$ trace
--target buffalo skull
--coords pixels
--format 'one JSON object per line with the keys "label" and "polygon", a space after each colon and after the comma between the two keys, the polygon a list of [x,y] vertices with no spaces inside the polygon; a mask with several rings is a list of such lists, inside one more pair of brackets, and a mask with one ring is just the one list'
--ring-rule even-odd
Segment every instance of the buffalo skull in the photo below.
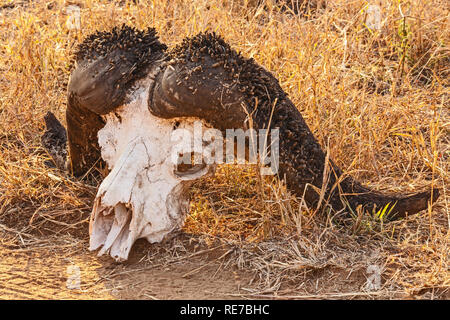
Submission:
{"label": "buffalo skull", "polygon": [[99,187],[91,216],[90,231],[90,246],[92,250],[101,248],[99,254],[108,253],[118,260],[126,260],[135,239],[144,238],[151,242],[160,241],[174,230],[181,227],[188,209],[187,189],[192,181],[214,171],[214,164],[203,164],[184,167],[172,155],[199,153],[191,139],[180,141],[173,139],[173,131],[180,128],[192,134],[194,119],[201,119],[205,124],[223,132],[227,129],[279,129],[279,177],[285,179],[289,189],[313,207],[328,206],[337,211],[360,207],[371,213],[390,205],[390,218],[401,217],[421,211],[438,198],[438,190],[427,191],[409,196],[382,194],[366,187],[343,173],[323,151],[298,110],[282,89],[274,76],[251,59],[244,58],[214,33],[204,33],[185,40],[170,51],[158,40],[154,28],[143,31],[124,26],[108,32],[98,32],[88,37],[81,43],[75,56],[77,63],[69,83],[66,115],[69,150],[69,169],[76,176],[82,176],[102,163],[111,170]]}

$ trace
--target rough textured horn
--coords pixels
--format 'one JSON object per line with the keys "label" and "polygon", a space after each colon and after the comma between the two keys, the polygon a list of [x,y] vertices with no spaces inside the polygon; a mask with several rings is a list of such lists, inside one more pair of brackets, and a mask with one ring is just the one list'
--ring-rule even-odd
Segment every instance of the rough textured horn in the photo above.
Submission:
{"label": "rough textured horn", "polygon": [[75,55],[77,66],[72,73],[68,87],[68,105],[66,111],[67,125],[70,159],[70,167],[74,175],[80,176],[87,172],[101,158],[97,139],[97,132],[105,125],[100,115],[109,113],[124,103],[128,89],[139,79],[146,75],[150,66],[162,58],[167,47],[158,40],[155,29],[151,28],[144,31],[140,31],[128,26],[123,25],[121,28],[117,27],[108,32],[97,32],[86,38],[79,46]]}
{"label": "rough textured horn", "polygon": [[56,167],[62,170],[66,169],[65,168],[67,155],[67,134],[66,130],[53,113],[49,111],[44,117],[46,128],[45,132],[41,138],[41,142],[44,148],[49,154],[53,160],[53,164],[51,161],[46,161],[45,164],[51,167]]}
{"label": "rough textured horn", "polygon": [[[213,67],[214,61],[209,57],[203,57],[201,63],[188,61],[181,64],[177,62],[180,60],[172,60],[164,70],[157,76],[154,87],[149,97],[150,112],[159,117],[165,118],[182,117],[180,116],[197,117],[206,119],[215,127],[221,129],[240,127],[244,122],[247,116],[244,108],[242,107],[243,99],[242,93],[237,90],[240,89],[227,79],[228,75],[223,68]],[[200,71],[205,66],[205,72]],[[199,72],[193,71],[197,69]]]}
{"label": "rough textured horn", "polygon": [[159,74],[149,102],[149,109],[155,115],[166,118],[189,116],[201,117],[219,128],[232,128],[245,127],[246,114],[250,114],[254,129],[271,128],[280,128],[280,177],[286,177],[288,187],[299,196],[305,196],[305,200],[313,206],[320,202],[320,195],[311,188],[307,188],[308,183],[320,188],[324,182],[324,168],[327,164],[329,174],[323,200],[337,210],[349,207],[353,210],[360,206],[369,211],[386,207],[393,208],[389,217],[400,217],[426,209],[430,199],[436,200],[439,194],[437,189],[409,196],[381,194],[363,186],[349,176],[345,177],[342,172],[331,160],[326,164],[326,156],[321,147],[313,135],[300,113],[280,86],[278,80],[269,72],[250,59],[245,58],[235,51],[222,39],[213,33],[203,33],[191,38],[186,39],[169,53],[170,62],[167,68]]}

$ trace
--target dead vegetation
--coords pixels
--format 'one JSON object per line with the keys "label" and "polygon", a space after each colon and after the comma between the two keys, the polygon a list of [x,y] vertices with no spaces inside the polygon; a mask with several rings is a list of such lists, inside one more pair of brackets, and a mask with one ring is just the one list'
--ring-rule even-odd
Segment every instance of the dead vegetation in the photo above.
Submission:
{"label": "dead vegetation", "polygon": [[[165,43],[172,47],[185,37],[207,30],[219,33],[235,48],[273,72],[302,113],[310,127],[341,168],[379,191],[410,192],[432,187],[441,189],[440,200],[429,210],[404,220],[383,224],[356,211],[346,218],[306,207],[300,198],[292,198],[277,179],[261,179],[252,166],[221,166],[215,177],[201,180],[192,191],[191,213],[184,228],[185,236],[167,243],[143,248],[143,261],[151,265],[155,252],[161,255],[156,261],[168,265],[190,258],[194,252],[218,247],[223,251],[215,258],[220,270],[236,267],[242,270],[255,271],[253,278],[234,297],[321,298],[448,298],[450,282],[449,257],[449,161],[450,153],[449,66],[449,8],[446,1],[372,1],[381,11],[379,28],[368,25],[368,2],[359,0],[351,1],[308,1],[308,12],[299,14],[270,0],[262,1],[86,1],[78,3],[81,15],[80,28],[67,23],[72,13],[67,7],[78,2],[54,1],[0,1],[0,224],[2,243],[12,250],[62,236],[86,242],[88,235],[88,219],[98,182],[92,178],[87,181],[76,180],[65,173],[45,166],[49,157],[40,145],[44,116],[49,110],[64,120],[67,84],[73,49],[87,34],[125,23],[141,28],[154,25]],[[367,286],[372,266],[381,269],[381,284],[375,289]]]}

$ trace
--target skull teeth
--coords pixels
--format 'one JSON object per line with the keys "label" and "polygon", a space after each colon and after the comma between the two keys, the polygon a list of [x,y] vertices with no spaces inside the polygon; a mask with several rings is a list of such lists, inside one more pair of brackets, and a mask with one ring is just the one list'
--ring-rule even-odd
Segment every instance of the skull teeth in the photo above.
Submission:
{"label": "skull teeth", "polygon": [[98,197],[95,201],[90,223],[90,250],[95,250],[101,247],[98,255],[109,254],[118,261],[122,261],[127,259],[132,243],[130,243],[130,222],[133,215],[132,209],[127,206],[126,204],[120,203],[113,207],[103,207],[101,204],[102,197]]}

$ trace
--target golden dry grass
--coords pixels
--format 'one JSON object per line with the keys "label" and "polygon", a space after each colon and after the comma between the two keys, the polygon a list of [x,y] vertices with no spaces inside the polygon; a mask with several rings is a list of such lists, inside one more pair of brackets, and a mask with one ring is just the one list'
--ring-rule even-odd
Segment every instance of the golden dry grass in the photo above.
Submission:
{"label": "golden dry grass", "polygon": [[[233,246],[233,261],[226,263],[257,271],[254,289],[248,291],[248,297],[314,297],[323,298],[363,296],[387,298],[423,297],[428,298],[448,298],[450,282],[449,257],[449,164],[450,152],[449,67],[449,7],[445,0],[422,1],[418,0],[374,1],[381,6],[383,26],[378,32],[365,26],[367,1],[326,1],[327,7],[294,15],[287,9],[283,11],[272,1],[221,0],[175,1],[0,1],[0,227],[43,237],[69,233],[83,239],[87,237],[87,220],[96,190],[97,181],[81,182],[43,164],[48,157],[40,145],[44,114],[50,110],[63,120],[66,101],[66,86],[71,69],[71,54],[76,45],[86,36],[96,30],[105,30],[124,23],[141,28],[155,26],[163,41],[171,47],[186,37],[207,30],[221,34],[234,48],[272,71],[298,108],[323,146],[329,145],[330,154],[339,166],[375,189],[388,192],[410,192],[432,187],[442,189],[439,201],[427,211],[401,221],[385,224],[363,217],[343,219],[308,209],[300,199],[292,197],[278,180],[258,178],[254,166],[221,166],[215,177],[198,181],[192,192],[191,214],[183,231],[207,244],[219,242]],[[336,280],[357,272],[367,278],[367,267],[375,264],[382,268],[382,288],[372,293],[363,286],[353,287]],[[81,28],[70,30],[66,24],[68,4],[81,6]],[[323,272],[321,283],[309,284],[310,274]],[[311,295],[295,294],[303,288]]]}

